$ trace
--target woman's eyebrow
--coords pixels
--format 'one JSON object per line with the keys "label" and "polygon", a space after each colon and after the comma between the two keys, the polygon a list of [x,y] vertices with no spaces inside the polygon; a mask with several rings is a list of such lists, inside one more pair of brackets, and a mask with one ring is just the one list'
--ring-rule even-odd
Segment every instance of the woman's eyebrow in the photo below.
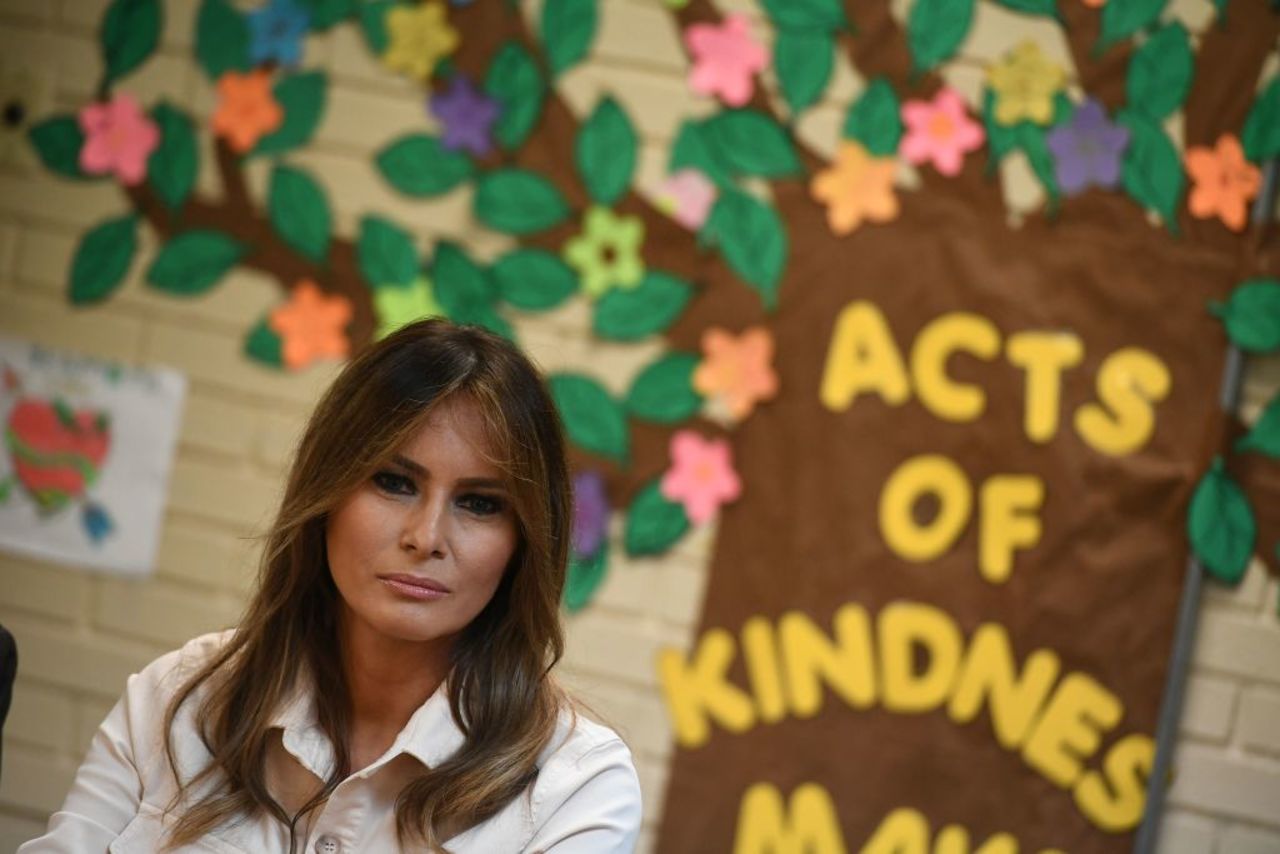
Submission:
{"label": "woman's eyebrow", "polygon": [[[475,487],[504,488],[506,484],[500,478],[472,477],[459,479],[458,484],[465,487]],[[417,462],[398,454],[392,457],[392,462],[420,477],[429,477],[430,473],[428,469]]]}

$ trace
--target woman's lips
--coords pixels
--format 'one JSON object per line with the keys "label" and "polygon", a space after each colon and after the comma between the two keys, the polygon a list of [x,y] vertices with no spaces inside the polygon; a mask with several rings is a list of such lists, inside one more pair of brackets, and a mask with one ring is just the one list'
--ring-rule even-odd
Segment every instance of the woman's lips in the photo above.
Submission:
{"label": "woman's lips", "polygon": [[426,600],[442,598],[450,592],[446,586],[432,579],[404,574],[378,576],[379,580],[386,584],[397,592],[411,598]]}

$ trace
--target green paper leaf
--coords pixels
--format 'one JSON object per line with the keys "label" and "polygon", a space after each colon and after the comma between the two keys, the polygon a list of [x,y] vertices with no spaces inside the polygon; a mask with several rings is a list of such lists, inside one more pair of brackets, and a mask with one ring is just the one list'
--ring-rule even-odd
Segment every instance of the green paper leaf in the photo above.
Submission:
{"label": "green paper leaf", "polygon": [[629,413],[636,418],[663,424],[678,423],[696,415],[702,406],[702,397],[692,386],[692,376],[700,361],[699,355],[683,352],[670,352],[660,357],[641,371],[630,387],[625,404]]}
{"label": "green paper leaf", "polygon": [[280,164],[272,172],[268,192],[268,212],[273,228],[287,244],[314,262],[323,264],[328,256],[332,227],[332,218],[327,200],[321,186],[305,171]]}
{"label": "green paper leaf", "polygon": [[540,30],[546,57],[553,76],[557,76],[584,58],[588,52],[597,27],[597,0],[547,0],[543,5]]}
{"label": "green paper leaf", "polygon": [[536,62],[524,47],[513,41],[508,41],[498,52],[489,68],[484,85],[486,93],[499,103],[501,111],[493,129],[495,138],[505,150],[512,151],[522,146],[540,117],[546,93],[546,84]]}
{"label": "green paper leaf", "polygon": [[660,480],[655,478],[642,487],[636,495],[627,511],[624,537],[625,549],[631,557],[664,553],[689,530],[690,524],[682,504],[669,501],[660,493]]}
{"label": "green paper leaf", "polygon": [[1194,552],[1206,570],[1217,579],[1229,584],[1237,584],[1243,577],[1253,551],[1256,538],[1256,524],[1252,510],[1244,493],[1226,471],[1220,456],[1200,481],[1192,497],[1188,514],[1188,532]]}
{"label": "green paper leaf", "polygon": [[892,87],[884,77],[878,77],[870,81],[864,92],[849,108],[843,130],[843,137],[860,142],[870,155],[877,157],[895,156],[903,131],[903,126],[900,116],[900,103]]}
{"label": "green paper leaf", "polygon": [[607,96],[601,100],[592,114],[580,127],[575,143],[575,164],[592,200],[606,206],[613,205],[627,190],[630,185],[636,160],[637,136],[626,114],[613,98]]}
{"label": "green paper leaf", "polygon": [[148,283],[170,294],[180,296],[192,296],[205,293],[249,251],[247,246],[225,234],[213,230],[197,229],[179,234],[163,246],[147,272]]}
{"label": "green paper leaf", "polygon": [[474,168],[470,159],[462,153],[445,148],[437,138],[423,134],[409,134],[401,137],[381,150],[375,158],[379,171],[393,188],[409,196],[426,197],[443,194],[474,175]]}
{"label": "green paper leaf", "polygon": [[250,36],[247,20],[226,0],[203,0],[196,21],[195,53],[201,67],[210,79],[215,81],[228,71],[246,72],[250,66]]}
{"label": "green paper leaf", "polygon": [[354,16],[358,13],[360,6],[359,0],[299,0],[300,4],[308,10],[310,18],[310,26],[313,31],[324,31]]}
{"label": "green paper leaf", "polygon": [[1221,19],[1225,14],[1229,1],[1230,0],[1213,0],[1218,18]]}
{"label": "green paper leaf", "polygon": [[802,170],[788,133],[770,117],[758,111],[750,109],[735,109],[720,113],[704,121],[706,139],[716,152],[716,158],[734,175],[749,175],[767,177],[784,177],[798,175]]}
{"label": "green paper leaf", "polygon": [[916,0],[909,15],[907,36],[915,72],[928,71],[954,54],[968,33],[972,22],[975,0]]}
{"label": "green paper leaf", "polygon": [[770,206],[742,192],[726,191],[719,196],[700,235],[719,248],[732,270],[759,292],[766,307],[772,309],[776,304],[779,281],[786,263],[789,249],[787,235],[777,214]]}
{"label": "green paper leaf", "polygon": [[160,131],[160,142],[148,159],[147,180],[161,200],[172,210],[178,210],[187,199],[194,185],[198,168],[198,152],[193,122],[183,111],[162,102],[152,110],[152,116]]}
{"label": "green paper leaf", "polygon": [[1226,304],[1212,306],[1213,313],[1223,321],[1229,339],[1240,349],[1251,353],[1264,354],[1280,350],[1280,279],[1256,278],[1245,281],[1235,288]]}
{"label": "green paper leaf", "polygon": [[1051,203],[1056,203],[1059,189],[1052,166],[1051,154],[1047,149],[1047,134],[1051,128],[1069,121],[1074,111],[1074,105],[1065,94],[1060,93],[1054,98],[1055,112],[1050,128],[1045,128],[1026,120],[1007,126],[996,122],[994,116],[995,95],[988,88],[983,95],[982,116],[986,131],[989,156],[987,164],[987,174],[994,172],[1000,161],[1011,151],[1022,150],[1027,154],[1029,163],[1051,196]]}
{"label": "green paper leaf", "polygon": [[1247,434],[1239,439],[1234,446],[1238,453],[1257,452],[1273,459],[1280,459],[1280,394],[1276,394]]}
{"label": "green paper leaf", "polygon": [[723,189],[734,186],[733,179],[726,165],[721,161],[718,151],[713,148],[702,122],[686,119],[681,126],[676,139],[672,145],[668,167],[668,172],[673,173],[682,169],[691,168],[701,172]]}
{"label": "green paper leaf", "polygon": [[1181,159],[1174,145],[1161,127],[1138,113],[1125,109],[1117,113],[1117,120],[1128,128],[1131,134],[1122,165],[1122,183],[1129,195],[1144,207],[1158,212],[1171,232],[1177,233],[1177,213],[1181,202],[1185,181]]}
{"label": "green paper leaf", "polygon": [[567,574],[563,597],[566,610],[570,613],[577,613],[590,602],[607,573],[608,565],[608,545],[603,543],[594,555],[583,557],[571,554],[567,570]]}
{"label": "green paper leaf", "polygon": [[390,42],[385,20],[388,11],[400,4],[400,0],[364,0],[359,10],[359,18],[361,30],[371,54],[380,58],[387,50]]}
{"label": "green paper leaf", "polygon": [[793,117],[819,100],[829,81],[833,66],[835,42],[831,35],[825,32],[783,29],[778,32],[774,47],[774,68],[778,78],[781,90]]}
{"label": "green paper leaf", "polygon": [[996,0],[1000,5],[1018,12],[1034,15],[1057,18],[1057,0]]}
{"label": "green paper leaf", "polygon": [[633,341],[665,331],[681,313],[693,295],[693,286],[670,274],[649,269],[637,287],[630,289],[612,289],[596,302],[593,323],[594,334],[606,339],[618,341]]}
{"label": "green paper leaf", "polygon": [[479,309],[490,307],[497,296],[497,289],[486,271],[466,254],[462,247],[450,241],[440,241],[436,244],[430,275],[436,299],[445,310],[449,317],[460,322],[478,322],[467,318],[475,318],[487,314]]}
{"label": "green paper leaf", "polygon": [[1108,2],[1101,10],[1101,30],[1094,52],[1101,52],[1120,40],[1126,39],[1155,22],[1167,3],[1167,0],[1123,0],[1123,2]]}
{"label": "green paper leaf", "polygon": [[1126,86],[1128,106],[1158,123],[1183,105],[1190,87],[1194,62],[1188,32],[1182,24],[1175,22],[1162,28],[1144,43],[1130,61]]}
{"label": "green paper leaf", "polygon": [[827,32],[848,28],[848,23],[840,0],[764,0],[765,11],[778,30],[808,30]]}
{"label": "green paper leaf", "polygon": [[75,118],[70,116],[54,116],[32,126],[28,132],[29,139],[46,168],[58,175],[79,180],[90,180],[96,177],[84,173],[79,166],[79,154],[84,142],[84,136]]}
{"label": "green paper leaf", "polygon": [[320,122],[325,105],[327,84],[326,75],[322,72],[309,72],[281,78],[273,87],[274,96],[284,111],[284,121],[278,129],[262,137],[250,153],[255,155],[278,154],[305,144],[310,140]]}
{"label": "green paper leaf", "polygon": [[81,239],[72,261],[70,277],[70,300],[73,305],[84,305],[99,302],[116,290],[127,272],[136,250],[136,236],[137,214],[130,214],[98,224]]}
{"label": "green paper leaf", "polygon": [[158,0],[113,0],[104,16],[100,36],[106,83],[110,84],[126,75],[147,59],[154,51],[158,43],[161,26],[161,8]]}
{"label": "green paper leaf", "polygon": [[1265,88],[1252,107],[1243,127],[1241,139],[1246,157],[1257,164],[1280,156],[1280,76],[1276,76]]}
{"label": "green paper leaf", "polygon": [[371,289],[395,285],[407,286],[418,277],[418,253],[408,232],[389,220],[369,213],[360,219],[360,236],[356,243],[356,253],[360,266],[360,273]]}
{"label": "green paper leaf", "polygon": [[1016,144],[1025,154],[1032,169],[1045,191],[1050,209],[1056,208],[1061,195],[1057,180],[1053,156],[1047,145],[1047,130],[1030,122],[1021,122],[1014,129]]}
{"label": "green paper leaf", "polygon": [[530,311],[544,311],[559,305],[579,289],[577,275],[560,257],[544,250],[523,248],[511,251],[493,263],[490,271],[502,299],[523,310]]}
{"label": "green paper leaf", "polygon": [[549,379],[548,384],[570,440],[583,449],[624,464],[629,456],[629,432],[624,409],[598,381],[588,376],[577,374],[554,374]]}
{"label": "green paper leaf", "polygon": [[546,230],[562,223],[571,214],[568,205],[558,189],[547,179],[533,172],[517,168],[495,169],[477,180],[474,208],[476,217],[487,226],[501,232],[517,235],[524,235]]}
{"label": "green paper leaf", "polygon": [[268,319],[265,315],[250,331],[244,340],[243,351],[246,356],[264,365],[279,369],[283,367],[282,341],[278,334],[270,328]]}

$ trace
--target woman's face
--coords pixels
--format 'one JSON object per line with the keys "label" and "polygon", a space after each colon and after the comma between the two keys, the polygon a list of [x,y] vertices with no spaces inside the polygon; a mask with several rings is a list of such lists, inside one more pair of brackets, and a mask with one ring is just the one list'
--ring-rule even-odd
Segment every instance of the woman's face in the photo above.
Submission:
{"label": "woman's face", "polygon": [[470,400],[445,400],[399,450],[392,463],[376,472],[330,513],[326,528],[327,553],[331,572],[353,629],[407,642],[451,641],[480,613],[492,597],[519,543],[517,519],[500,471],[485,459],[481,413]]}

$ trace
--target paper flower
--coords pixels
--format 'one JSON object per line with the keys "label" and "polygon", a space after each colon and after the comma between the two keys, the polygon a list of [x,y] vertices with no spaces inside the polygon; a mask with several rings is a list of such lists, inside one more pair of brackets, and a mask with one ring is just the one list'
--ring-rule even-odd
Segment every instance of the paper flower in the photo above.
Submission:
{"label": "paper flower", "polygon": [[1129,130],[1107,120],[1105,109],[1100,102],[1088,98],[1077,110],[1070,121],[1051,130],[1046,137],[1046,143],[1054,158],[1057,180],[1063,191],[1069,195],[1079,193],[1090,186],[1115,187],[1120,180],[1122,155],[1129,141]]}
{"label": "paper flower", "polygon": [[730,106],[742,106],[750,99],[754,88],[754,75],[767,66],[767,54],[764,48],[751,37],[748,19],[744,15],[735,13],[725,17],[723,24],[693,24],[684,31],[685,46],[694,58],[688,79],[689,86],[697,93],[712,96],[717,95]]}
{"label": "paper flower", "polygon": [[250,48],[251,61],[256,64],[272,61],[281,66],[289,67],[298,64],[302,55],[302,41],[310,26],[310,12],[295,0],[272,0],[265,6],[247,15],[251,37]]}
{"label": "paper flower", "polygon": [[1020,43],[998,63],[988,68],[987,79],[995,94],[994,117],[997,124],[1008,126],[1025,119],[1041,125],[1050,124],[1054,114],[1054,97],[1063,87],[1066,77],[1064,69],[1044,56],[1037,44],[1029,40]]}
{"label": "paper flower", "polygon": [[680,430],[673,435],[670,445],[672,467],[663,476],[659,485],[660,493],[670,501],[682,503],[689,520],[695,524],[701,524],[711,519],[721,505],[737,499],[741,493],[741,482],[732,465],[731,450],[726,439],[705,439],[692,430]]}
{"label": "paper flower", "polygon": [[373,294],[374,308],[379,321],[376,338],[381,339],[407,324],[427,316],[446,316],[446,312],[435,299],[433,285],[426,276],[420,275],[409,285],[388,285],[375,288]]}
{"label": "paper flower", "polygon": [[640,283],[645,270],[640,251],[644,236],[643,220],[635,216],[618,216],[606,207],[593,206],[586,213],[582,234],[566,242],[562,254],[565,261],[579,272],[583,290],[592,297],[598,297],[614,287],[633,288]]}
{"label": "paper flower", "polygon": [[718,194],[717,186],[701,172],[687,167],[672,174],[659,186],[654,200],[657,207],[684,227],[693,231],[700,230],[710,213]]}
{"label": "paper flower", "polygon": [[574,513],[572,528],[572,552],[576,557],[583,558],[594,556],[604,543],[610,511],[603,476],[597,471],[586,471],[575,474],[573,482]]}
{"label": "paper flower", "polygon": [[148,157],[159,143],[160,133],[155,123],[143,113],[136,100],[128,93],[118,92],[106,103],[89,103],[80,112],[77,120],[85,136],[79,155],[79,166],[85,173],[96,175],[115,173],[123,185],[136,185],[145,178]]}
{"label": "paper flower", "polygon": [[499,114],[500,109],[498,103],[481,92],[462,73],[454,75],[446,92],[432,95],[429,100],[430,111],[445,125],[441,145],[452,150],[465,150],[478,157],[486,156],[492,148],[491,129]]}
{"label": "paper flower", "polygon": [[244,153],[253,148],[261,137],[279,127],[283,122],[284,112],[272,93],[270,74],[265,69],[243,73],[227,71],[217,81],[219,103],[210,121],[214,135],[226,137],[233,151]]}
{"label": "paper flower", "polygon": [[353,313],[350,301],[344,295],[325,296],[311,280],[302,280],[293,288],[288,301],[270,312],[269,327],[282,338],[282,355],[284,364],[295,371],[323,357],[345,357],[349,351],[349,341],[345,331]]}
{"label": "paper flower", "polygon": [[778,392],[778,378],[772,367],[774,340],[770,331],[764,327],[749,328],[737,336],[721,328],[712,327],[703,332],[701,342],[704,358],[693,373],[692,382],[694,388],[704,396],[718,398],[725,406],[732,421],[740,421],[749,415],[759,401],[772,399]]}
{"label": "paper flower", "polygon": [[439,61],[453,52],[459,44],[458,32],[448,23],[446,9],[443,3],[435,0],[414,6],[396,5],[386,13],[385,21],[390,43],[382,56],[383,63],[393,70],[401,71],[420,80],[428,80]]}
{"label": "paper flower", "polygon": [[834,166],[813,176],[810,189],[814,198],[826,204],[829,227],[837,235],[850,234],[865,220],[883,222],[895,219],[899,212],[899,203],[893,189],[893,182],[896,165],[892,158],[872,158],[859,142],[847,140],[841,144]]}
{"label": "paper flower", "polygon": [[16,162],[20,151],[24,150],[29,143],[27,135],[33,123],[31,118],[44,114],[52,103],[52,88],[48,74],[42,74],[30,67],[0,60],[0,164]]}
{"label": "paper flower", "polygon": [[901,152],[910,163],[918,165],[930,161],[942,175],[955,176],[960,172],[965,154],[979,148],[986,137],[981,125],[967,115],[963,97],[953,89],[943,87],[931,101],[907,101],[902,108],[902,117],[907,130],[902,142]]}
{"label": "paper flower", "polygon": [[1243,231],[1247,222],[1247,203],[1258,193],[1261,181],[1260,170],[1245,159],[1240,141],[1232,133],[1220,136],[1214,148],[1194,147],[1187,150],[1185,156],[1185,166],[1194,183],[1188,202],[1190,211],[1195,217],[1203,219],[1218,216],[1227,227],[1235,231]]}
{"label": "paper flower", "polygon": [[1107,0],[1081,0],[1085,5],[1092,8],[1101,8],[1106,4]]}

